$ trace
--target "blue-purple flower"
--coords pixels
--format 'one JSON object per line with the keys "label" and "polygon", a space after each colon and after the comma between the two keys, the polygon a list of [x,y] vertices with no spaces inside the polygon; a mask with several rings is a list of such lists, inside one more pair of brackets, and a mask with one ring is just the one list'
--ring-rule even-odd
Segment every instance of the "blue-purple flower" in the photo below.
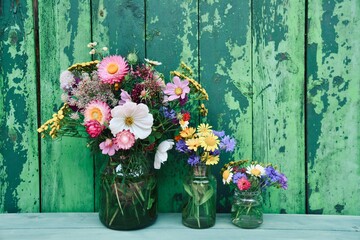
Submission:
{"label": "blue-purple flower", "polygon": [[191,155],[188,160],[189,161],[187,161],[189,165],[194,166],[200,163],[200,157],[196,155]]}
{"label": "blue-purple flower", "polygon": [[186,146],[186,142],[182,139],[180,139],[176,144],[176,145],[175,149],[180,152],[184,153],[188,153],[192,150],[189,150],[187,144]]}
{"label": "blue-purple flower", "polygon": [[235,139],[234,139],[229,136],[224,136],[221,140],[220,144],[220,148],[223,149],[225,149],[226,152],[230,152],[234,151],[236,143]]}

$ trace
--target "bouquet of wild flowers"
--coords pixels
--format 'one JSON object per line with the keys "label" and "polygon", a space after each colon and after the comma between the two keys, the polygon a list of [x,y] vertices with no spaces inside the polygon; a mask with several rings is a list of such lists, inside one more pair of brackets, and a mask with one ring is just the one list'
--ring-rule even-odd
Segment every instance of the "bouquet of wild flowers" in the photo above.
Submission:
{"label": "bouquet of wild flowers", "polygon": [[236,141],[222,131],[215,131],[208,123],[202,123],[196,128],[188,126],[188,122],[185,121],[179,134],[176,138],[176,150],[180,152],[188,155],[187,162],[189,165],[193,167],[193,176],[184,183],[184,187],[186,194],[183,212],[183,224],[189,227],[196,228],[205,228],[213,226],[215,223],[216,207],[216,181],[207,168],[210,165],[218,164],[220,158],[219,156],[221,151],[232,152],[235,147]]}
{"label": "bouquet of wild flowers", "polygon": [[262,199],[261,192],[269,187],[273,187],[287,189],[287,180],[286,176],[270,164],[264,165],[266,164],[255,162],[250,162],[247,160],[240,160],[238,161],[233,161],[224,165],[224,166],[221,170],[224,184],[228,184],[231,188],[235,189],[234,194],[232,208],[231,210],[232,222],[236,225],[243,228],[256,228],[262,223],[263,219]]}
{"label": "bouquet of wild flowers", "polygon": [[272,186],[279,188],[287,189],[287,180],[286,176],[270,164],[266,165],[262,163],[252,162],[250,164],[248,160],[242,160],[238,161],[233,161],[224,165],[224,166],[221,170],[222,175],[224,184],[228,184],[236,188],[240,191],[260,191]]}
{"label": "bouquet of wild flowers", "polygon": [[[90,54],[97,54],[103,59],[73,65],[60,74],[60,86],[63,91],[61,98],[64,104],[58,112],[54,114],[52,119],[45,122],[38,130],[42,137],[49,136],[53,138],[60,137],[65,135],[78,136],[84,133],[89,137],[89,144],[95,150],[100,150],[103,154],[111,156],[130,156],[134,153],[156,151],[154,162],[154,167],[158,169],[161,163],[166,161],[167,156],[166,152],[171,148],[174,143],[169,133],[176,130],[189,115],[191,111],[199,110],[203,115],[207,113],[206,107],[197,108],[198,101],[208,99],[207,93],[200,84],[190,77],[191,71],[185,64],[181,63],[181,71],[174,71],[172,82],[165,84],[164,75],[155,70],[156,66],[162,63],[145,59],[145,63],[138,63],[138,58],[135,53],[131,53],[125,58],[119,55],[103,57],[103,54],[107,52],[107,48],[103,48],[103,52],[96,50],[97,42],[87,45],[91,49]],[[133,160],[134,165],[139,160]],[[137,163],[144,166],[144,163]]]}

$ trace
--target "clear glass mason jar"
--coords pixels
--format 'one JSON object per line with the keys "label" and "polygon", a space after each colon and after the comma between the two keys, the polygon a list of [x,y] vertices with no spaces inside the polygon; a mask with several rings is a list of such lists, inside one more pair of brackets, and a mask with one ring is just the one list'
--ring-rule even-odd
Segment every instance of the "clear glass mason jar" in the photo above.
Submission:
{"label": "clear glass mason jar", "polygon": [[182,214],[182,223],[186,226],[190,228],[194,228],[199,229],[208,228],[214,226],[216,219],[216,187],[217,185],[215,177],[210,173],[210,167],[205,165],[193,166],[193,170],[191,175],[184,184],[185,193]]}
{"label": "clear glass mason jar", "polygon": [[263,220],[263,201],[260,190],[256,191],[242,191],[235,189],[231,211],[231,219],[233,224],[239,227],[249,229],[258,227],[262,224]]}
{"label": "clear glass mason jar", "polygon": [[101,222],[108,228],[116,230],[132,230],[144,228],[154,223],[157,217],[157,190],[156,177],[154,173],[137,169],[126,170],[126,165],[122,166],[123,171],[119,171],[119,165],[110,162],[101,174],[100,181],[99,217]]}

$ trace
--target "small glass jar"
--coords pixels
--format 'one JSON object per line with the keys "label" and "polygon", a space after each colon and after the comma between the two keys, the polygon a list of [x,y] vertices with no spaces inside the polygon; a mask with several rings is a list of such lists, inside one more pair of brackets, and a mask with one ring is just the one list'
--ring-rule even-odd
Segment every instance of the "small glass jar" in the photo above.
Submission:
{"label": "small glass jar", "polygon": [[260,190],[256,191],[242,191],[235,189],[231,211],[231,219],[233,224],[239,227],[248,229],[257,228],[262,224],[263,220],[263,201]]}
{"label": "small glass jar", "polygon": [[182,213],[182,223],[186,226],[190,228],[200,229],[207,228],[214,226],[216,219],[216,181],[215,177],[211,174],[209,166],[203,165],[193,166],[193,172],[184,185],[185,194],[184,199],[184,205]]}

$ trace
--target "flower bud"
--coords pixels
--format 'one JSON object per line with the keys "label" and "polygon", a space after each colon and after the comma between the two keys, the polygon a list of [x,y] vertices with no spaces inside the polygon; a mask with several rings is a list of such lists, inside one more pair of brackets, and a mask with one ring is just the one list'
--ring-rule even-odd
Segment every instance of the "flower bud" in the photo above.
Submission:
{"label": "flower bud", "polygon": [[138,57],[135,52],[131,52],[133,53],[129,53],[127,56],[127,60],[130,65],[135,65],[138,61]]}

